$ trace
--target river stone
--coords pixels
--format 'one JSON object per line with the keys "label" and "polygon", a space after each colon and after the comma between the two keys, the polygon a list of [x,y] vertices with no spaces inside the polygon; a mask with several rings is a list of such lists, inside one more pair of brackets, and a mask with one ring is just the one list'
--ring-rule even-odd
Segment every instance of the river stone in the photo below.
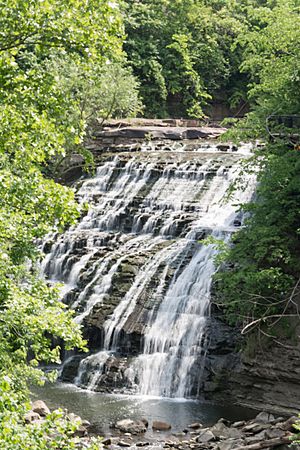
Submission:
{"label": "river stone", "polygon": [[242,437],[242,435],[241,431],[237,430],[236,428],[232,428],[228,427],[222,422],[219,421],[219,422],[212,427],[211,426],[211,431],[216,437],[221,438],[227,439],[230,438],[238,439]]}
{"label": "river stone", "polygon": [[281,437],[285,435],[285,433],[284,431],[277,428],[272,428],[267,430],[266,431],[266,436],[270,439]]}
{"label": "river stone", "polygon": [[196,440],[197,440],[198,443],[207,443],[212,441],[215,440],[215,436],[214,435],[211,431],[207,429],[208,430],[203,430],[198,436]]}
{"label": "river stone", "polygon": [[170,424],[162,421],[154,421],[153,420],[152,429],[160,431],[166,431],[171,429],[172,428]]}
{"label": "river stone", "polygon": [[274,416],[272,414],[265,412],[261,412],[255,417],[254,421],[257,422],[268,423],[273,421],[274,420]]}
{"label": "river stone", "polygon": [[41,400],[38,400],[32,403],[32,411],[38,414],[43,417],[48,416],[46,415],[50,414],[50,410],[45,403]]}
{"label": "river stone", "polygon": [[116,428],[125,433],[128,433],[137,434],[146,432],[146,428],[145,423],[141,420],[136,420],[136,421],[129,419],[125,419],[120,421],[119,421],[115,424],[115,428]]}
{"label": "river stone", "polygon": [[253,435],[255,436],[250,436],[246,437],[245,441],[247,445],[250,444],[252,444],[263,441],[267,438],[266,431],[261,431],[260,433]]}

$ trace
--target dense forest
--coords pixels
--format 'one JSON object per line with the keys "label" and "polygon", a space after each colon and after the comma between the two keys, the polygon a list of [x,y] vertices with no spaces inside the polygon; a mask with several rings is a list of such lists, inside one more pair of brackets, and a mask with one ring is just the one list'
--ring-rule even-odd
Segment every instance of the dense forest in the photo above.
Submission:
{"label": "dense forest", "polygon": [[[299,0],[129,0],[118,3],[105,0],[72,1],[56,0],[1,0],[0,31],[0,294],[0,449],[75,449],[72,434],[76,425],[63,420],[59,415],[53,416],[40,427],[24,423],[24,415],[28,407],[29,383],[41,382],[44,375],[39,369],[40,362],[60,362],[60,340],[68,348],[85,346],[79,327],[72,322],[72,315],[59,300],[57,287],[50,287],[39,277],[37,241],[54,228],[61,231],[77,220],[82,212],[76,203],[73,191],[55,182],[60,166],[68,155],[79,153],[86,159],[86,170],[93,170],[91,156],[84,145],[96,119],[103,121],[112,117],[186,117],[207,120],[211,105],[222,102],[230,109],[250,111],[240,119],[233,117],[227,139],[260,140],[267,143],[245,166],[244,171],[257,171],[259,180],[256,201],[245,207],[249,213],[246,227],[234,235],[234,244],[221,253],[223,268],[216,277],[216,294],[230,322],[242,328],[256,321],[252,329],[277,321],[278,317],[296,315],[299,292],[300,254],[300,160],[299,143],[290,139],[292,131],[286,122],[270,143],[267,127],[275,116],[297,117],[300,112],[300,49]],[[48,435],[56,431],[56,438],[49,444]],[[96,440],[89,448],[99,448]]]}

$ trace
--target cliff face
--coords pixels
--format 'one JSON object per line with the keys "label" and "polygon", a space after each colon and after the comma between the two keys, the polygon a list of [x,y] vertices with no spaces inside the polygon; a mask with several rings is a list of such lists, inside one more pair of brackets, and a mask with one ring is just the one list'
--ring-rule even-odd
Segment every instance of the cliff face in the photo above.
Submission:
{"label": "cliff face", "polygon": [[245,342],[241,337],[238,331],[221,321],[218,314],[215,318],[213,313],[209,323],[211,341],[206,360],[206,366],[207,376],[203,383],[202,391],[205,398],[209,400],[234,403],[260,410],[281,414],[297,414],[300,410],[300,370],[299,366],[300,356],[300,346],[285,339],[278,341],[260,342],[259,337],[252,337],[251,344]]}
{"label": "cliff face", "polygon": [[[78,192],[79,201],[90,203],[89,211],[79,224],[61,236],[53,236],[43,245],[46,255],[43,265],[44,272],[51,280],[65,282],[61,297],[73,308],[89,343],[90,355],[73,355],[66,360],[61,373],[62,379],[96,391],[127,391],[155,395],[198,397],[281,411],[298,409],[300,397],[297,363],[300,349],[283,350],[273,346],[266,354],[258,348],[255,357],[249,358],[239,352],[240,338],[238,332],[226,325],[214,311],[210,314],[210,288],[214,269],[213,264],[214,248],[210,245],[202,246],[201,241],[208,235],[221,239],[228,239],[242,220],[240,213],[236,213],[234,203],[250,200],[256,180],[250,180],[248,191],[236,192],[236,198],[229,202],[226,195],[239,170],[240,160],[248,153],[248,149],[210,142],[186,140],[174,144],[170,141],[138,143],[111,142],[104,145],[105,136],[93,143],[98,167],[96,176],[82,182]],[[125,139],[116,131],[110,131],[109,139]],[[170,132],[182,132],[170,129],[166,135],[170,138]]]}

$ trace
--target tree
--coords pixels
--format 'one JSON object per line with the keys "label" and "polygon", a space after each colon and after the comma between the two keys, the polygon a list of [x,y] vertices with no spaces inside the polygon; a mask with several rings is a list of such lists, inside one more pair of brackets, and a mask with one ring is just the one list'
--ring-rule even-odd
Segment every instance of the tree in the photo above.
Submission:
{"label": "tree", "polygon": [[[284,115],[299,114],[300,106],[300,99],[298,93],[300,89],[300,48],[299,44],[300,36],[299,25],[299,3],[295,0],[286,0],[267,3],[263,6],[255,7],[251,6],[247,8],[248,30],[238,37],[236,44],[242,51],[241,71],[249,75],[248,96],[251,106],[251,111],[241,123],[240,128],[249,130],[248,136],[252,139],[266,135],[266,120],[273,115]],[[248,134],[244,133],[244,139]]]}
{"label": "tree", "polygon": [[[69,424],[59,424],[54,416],[38,430],[24,424],[24,413],[28,407],[28,383],[41,381],[44,376],[38,367],[40,362],[60,362],[60,343],[62,339],[67,349],[75,346],[83,349],[85,345],[80,332],[80,327],[72,321],[72,315],[59,300],[58,289],[47,285],[40,277],[36,265],[39,255],[35,242],[53,229],[62,231],[79,218],[80,210],[74,199],[74,192],[44,176],[47,166],[74,146],[80,146],[85,134],[86,118],[78,120],[81,98],[71,89],[62,89],[62,80],[54,63],[61,59],[61,66],[72,68],[79,78],[111,60],[120,60],[123,31],[120,14],[115,4],[105,0],[84,2],[73,0],[68,2],[52,0],[44,1],[14,0],[9,2],[1,1],[0,34],[0,269],[0,423],[0,448],[5,450],[48,448],[74,448],[75,444],[70,437],[74,426]],[[62,442],[49,442],[49,435],[58,431],[57,440]],[[76,114],[68,114],[72,109]]]}
{"label": "tree", "polygon": [[220,94],[237,99],[236,90],[238,89],[240,97],[245,77],[239,74],[238,66],[241,61],[240,48],[232,48],[235,38],[246,27],[243,14],[239,13],[235,3],[229,2],[215,2],[200,0],[182,0],[137,1],[127,0],[125,11],[125,26],[127,37],[124,47],[135,74],[141,82],[141,91],[147,114],[162,117],[172,114],[200,118],[204,116],[203,109],[210,99]]}
{"label": "tree", "polygon": [[[289,136],[291,130],[282,128],[282,137],[275,137],[263,149],[256,152],[253,162],[259,170],[257,191],[255,201],[241,207],[248,212],[246,226],[233,236],[233,244],[224,255],[225,266],[216,276],[217,287],[216,292],[218,300],[223,306],[230,322],[239,324],[246,333],[258,329],[264,334],[276,336],[279,321],[283,335],[286,323],[292,324],[294,320],[299,322],[299,306],[298,308],[300,270],[299,259],[300,254],[299,237],[300,224],[299,217],[300,187],[299,179],[300,155]],[[248,88],[248,95],[253,109],[230,135],[246,138],[270,139],[266,127],[269,117],[275,114],[289,115],[299,113],[300,108],[299,87],[300,36],[298,24],[299,18],[299,7],[296,1],[269,2],[256,8],[250,3],[247,8],[248,32],[238,37],[237,42],[243,49],[243,61],[240,69],[247,72],[251,81]]]}

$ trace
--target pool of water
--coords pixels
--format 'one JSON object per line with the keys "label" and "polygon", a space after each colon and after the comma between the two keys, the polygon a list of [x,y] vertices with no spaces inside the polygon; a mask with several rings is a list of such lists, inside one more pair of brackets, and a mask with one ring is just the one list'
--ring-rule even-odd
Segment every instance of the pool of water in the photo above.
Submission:
{"label": "pool of water", "polygon": [[45,401],[50,408],[66,408],[71,412],[78,414],[82,419],[86,419],[91,422],[93,430],[98,433],[105,436],[112,434],[110,424],[125,418],[137,419],[146,418],[149,422],[149,430],[146,435],[149,438],[154,436],[151,427],[152,420],[159,420],[167,422],[172,425],[172,433],[180,432],[193,422],[200,422],[205,425],[211,425],[222,417],[232,421],[239,420],[251,419],[257,414],[255,411],[232,405],[219,405],[198,401],[144,397],[121,395],[106,394],[87,391],[78,388],[71,384],[59,383],[54,384],[47,384],[43,387],[32,389],[33,395],[33,399],[41,399]]}

